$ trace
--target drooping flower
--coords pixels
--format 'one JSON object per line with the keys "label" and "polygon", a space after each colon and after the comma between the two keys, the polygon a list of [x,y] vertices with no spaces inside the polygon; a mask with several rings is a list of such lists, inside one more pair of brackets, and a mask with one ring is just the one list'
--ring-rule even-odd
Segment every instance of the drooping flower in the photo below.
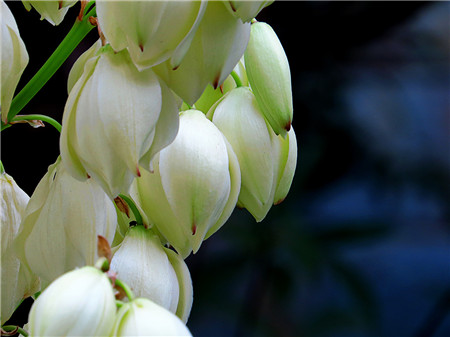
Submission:
{"label": "drooping flower", "polygon": [[206,1],[118,1],[99,1],[96,5],[98,20],[103,33],[115,52],[128,48],[131,58],[140,70],[151,67],[169,59],[172,68],[178,66],[188,49],[206,8]]}
{"label": "drooping flower", "polygon": [[77,181],[69,174],[59,158],[56,163],[50,166],[47,173],[42,179],[36,188],[25,210],[19,233],[15,241],[16,251],[21,261],[40,277],[42,282],[45,286],[60,275],[74,268],[94,264],[97,259],[97,236],[100,235],[112,242],[117,223],[116,213],[113,203],[95,181],[91,178],[84,182]]}
{"label": "drooping flower", "polygon": [[263,220],[273,204],[281,202],[287,195],[294,175],[297,157],[297,146],[293,127],[285,139],[275,134],[265,121],[255,97],[249,87],[239,87],[231,91],[216,105],[211,108],[207,115],[222,132],[230,143],[238,159],[241,172],[242,181],[241,190],[239,195],[238,206],[245,207],[254,217],[258,222]]}
{"label": "drooping flower", "polygon": [[29,57],[24,43],[21,38],[16,22],[10,10],[3,0],[1,2],[1,79],[1,100],[0,104],[1,108],[1,115],[3,122],[6,122],[12,99],[18,83],[22,74],[28,63]]}
{"label": "drooping flower", "polygon": [[261,22],[256,22],[251,25],[251,30],[250,39],[245,54],[245,65],[250,85],[256,98],[261,111],[275,133],[280,134],[285,137],[291,126],[293,115],[293,107],[290,70],[288,61],[282,45],[273,29],[268,24]]}
{"label": "drooping flower", "polygon": [[116,315],[116,304],[112,286],[106,274],[91,266],[87,266],[64,274],[51,283],[34,302],[29,313],[29,330],[30,336],[109,336],[114,326]]}
{"label": "drooping flower", "polygon": [[188,110],[180,113],[180,129],[174,142],[158,154],[154,160],[154,173],[144,172],[136,182],[141,206],[150,220],[184,259],[192,251],[197,252],[203,240],[207,238],[220,228],[229,217],[235,207],[240,187],[240,180],[239,167],[235,154],[221,132],[199,110]]}
{"label": "drooping flower", "polygon": [[216,89],[226,79],[243,55],[250,36],[250,23],[244,23],[229,12],[221,1],[209,1],[206,10],[188,50],[178,67],[174,67],[171,63],[167,61],[156,66],[154,70],[168,85],[171,89],[187,103],[193,106],[209,83]]}
{"label": "drooping flower", "polygon": [[1,322],[2,326],[6,322],[23,299],[32,295],[39,290],[39,278],[28,269],[16,256],[13,247],[13,241],[17,235],[22,217],[27,204],[30,198],[16,183],[12,177],[4,172],[0,174],[0,191],[1,197],[0,201],[1,237]]}
{"label": "drooping flower", "polygon": [[145,298],[137,298],[130,302],[123,305],[119,310],[117,314],[117,318],[112,335],[117,337],[128,336],[192,336],[185,324],[176,316],[166,309]]}
{"label": "drooping flower", "polygon": [[91,176],[96,179],[112,199],[120,193],[126,193],[134,177],[141,175],[138,165],[148,169],[153,155],[172,142],[178,130],[178,102],[164,83],[149,69],[139,72],[131,61],[127,50],[116,53],[110,48],[106,47],[101,54],[93,57],[86,62],[83,73],[71,90],[65,109],[60,143],[62,159],[71,174],[79,180],[84,180]]}
{"label": "drooping flower", "polygon": [[44,1],[40,0],[22,0],[22,2],[27,11],[30,11],[32,7],[41,15],[41,20],[46,20],[50,23],[55,26],[59,25],[63,20],[69,8],[73,6],[78,0],[61,0],[63,1],[55,0],[48,0]]}
{"label": "drooping flower", "polygon": [[123,242],[119,245],[112,258],[110,270],[118,273],[118,277],[128,285],[130,286],[136,296],[147,298],[160,305],[178,316],[186,323],[192,304],[192,283],[189,271],[186,265],[180,256],[169,249],[163,247],[159,238],[151,229],[147,229],[143,226],[130,227],[124,238]]}

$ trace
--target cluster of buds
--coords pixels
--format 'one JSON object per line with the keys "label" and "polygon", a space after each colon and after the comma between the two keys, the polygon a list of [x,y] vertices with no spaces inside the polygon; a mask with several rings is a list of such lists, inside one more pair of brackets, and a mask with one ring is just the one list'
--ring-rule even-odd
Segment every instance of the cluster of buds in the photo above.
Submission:
{"label": "cluster of buds", "polygon": [[[272,206],[284,200],[291,186],[297,160],[297,145],[292,123],[292,95],[289,66],[281,44],[271,26],[253,19],[270,1],[149,1],[135,2],[97,1],[96,8],[100,39],[75,62],[69,75],[67,86],[69,95],[64,110],[60,143],[61,155],[44,176],[29,200],[22,192],[1,191],[8,201],[1,208],[9,210],[2,220],[2,256],[14,256],[14,265],[5,265],[16,278],[4,283],[2,266],[2,288],[16,286],[2,311],[2,324],[7,320],[20,300],[38,290],[38,276],[43,291],[32,307],[29,318],[30,335],[75,335],[110,336],[191,335],[186,325],[193,302],[193,289],[190,274],[184,259],[199,250],[203,242],[222,227],[236,207],[246,208],[258,222],[263,220]],[[12,62],[11,76],[2,83],[2,116],[7,113],[16,86],[28,58],[12,15],[2,1],[2,48]],[[28,10],[32,6],[47,20],[57,26],[74,1],[22,1]],[[116,309],[113,281],[115,275],[127,284],[139,298],[131,298]],[[99,235],[113,248],[107,254],[109,272],[92,267],[100,256],[106,256],[98,244]],[[17,210],[11,208],[13,198],[21,199]]]}

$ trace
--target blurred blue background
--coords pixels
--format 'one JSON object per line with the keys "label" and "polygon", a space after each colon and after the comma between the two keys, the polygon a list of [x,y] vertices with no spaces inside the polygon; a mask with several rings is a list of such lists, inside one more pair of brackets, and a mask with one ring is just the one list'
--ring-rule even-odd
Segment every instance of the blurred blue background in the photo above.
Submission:
{"label": "blurred blue background", "polygon": [[[450,231],[448,206],[450,181],[450,2],[299,2],[277,1],[261,12],[257,19],[269,23],[277,33],[285,49],[291,66],[294,103],[294,127],[298,138],[299,154],[296,175],[289,195],[283,203],[273,207],[264,222],[256,223],[246,210],[236,210],[228,223],[202,246],[201,251],[187,259],[194,283],[194,304],[188,325],[194,336],[386,336],[400,337],[450,336]],[[7,171],[30,194],[59,152],[57,132],[50,127],[35,129],[18,124],[2,133],[2,160]],[[20,87],[37,71],[71,27],[71,19],[56,27],[39,21],[36,12],[27,13],[20,2],[9,2],[30,55],[30,63],[23,76]],[[73,61],[97,38],[94,31],[22,113],[45,113],[60,121],[67,94],[64,84]],[[75,17],[79,8],[75,6],[68,14]]]}

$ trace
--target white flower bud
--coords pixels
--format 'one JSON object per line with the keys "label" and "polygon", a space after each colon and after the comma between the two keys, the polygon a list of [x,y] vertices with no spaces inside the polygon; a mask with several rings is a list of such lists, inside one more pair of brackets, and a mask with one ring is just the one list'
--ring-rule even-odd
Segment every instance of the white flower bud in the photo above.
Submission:
{"label": "white flower bud", "polygon": [[[179,268],[179,262],[175,259],[176,269],[172,264],[172,255],[168,255],[170,250],[164,248],[157,234],[143,226],[135,226],[130,228],[113,256],[110,269],[118,273],[118,277],[129,286],[137,297],[145,297],[160,305],[173,313],[177,313],[180,306],[180,318],[183,318],[186,306],[185,299],[180,297],[180,294],[192,293],[192,283],[190,277],[189,271],[187,271],[188,279],[184,280],[184,276],[183,269]],[[192,295],[190,299],[189,311],[192,304]],[[180,262],[185,265],[184,260]],[[186,320],[189,313],[187,311]]]}
{"label": "white flower bud", "polygon": [[41,15],[41,20],[46,20],[50,23],[55,26],[59,25],[63,20],[69,8],[76,4],[76,0],[66,0],[62,1],[56,0],[32,0],[30,1],[22,0],[22,2],[27,11],[30,11],[32,7]]}
{"label": "white flower bud", "polygon": [[206,8],[206,2],[201,1],[98,1],[96,5],[98,20],[103,33],[115,51],[119,51],[128,47],[132,60],[140,70],[154,66],[170,58],[172,68],[177,66],[187,51]]}
{"label": "white flower bud", "polygon": [[28,63],[29,57],[25,46],[20,36],[16,22],[10,10],[3,0],[1,2],[1,84],[1,99],[0,103],[2,120],[6,122],[12,99],[18,83],[22,74]]}
{"label": "white flower bud", "polygon": [[32,295],[39,290],[39,278],[34,274],[24,265],[20,261],[16,256],[13,247],[13,242],[18,232],[22,216],[26,206],[30,198],[16,183],[11,176],[5,173],[0,173],[0,182],[1,204],[0,208],[1,230],[1,322],[2,326],[6,322],[23,299]]}
{"label": "white flower bud", "polygon": [[84,68],[83,74],[71,90],[65,109],[60,143],[62,159],[71,174],[79,180],[85,180],[88,175],[96,179],[112,199],[120,193],[127,193],[134,177],[141,175],[138,164],[149,170],[150,162],[155,153],[172,142],[178,130],[178,103],[166,85],[149,69],[139,72],[132,62],[127,51],[114,53],[109,47],[100,55],[88,60]]}
{"label": "white flower bud", "polygon": [[135,337],[140,336],[192,336],[185,324],[176,316],[169,311],[147,299],[143,298],[138,298],[129,303],[125,303],[118,311],[117,318],[112,335],[118,337],[127,336],[131,336]]}
{"label": "white flower bud", "polygon": [[199,110],[189,110],[180,113],[180,127],[175,141],[156,156],[154,162],[154,173],[143,172],[142,177],[137,180],[138,191],[142,208],[146,213],[151,223],[155,224],[159,231],[184,258],[188,256],[192,250],[196,252],[199,248],[203,240],[207,238],[220,228],[229,217],[235,207],[240,186],[240,179],[239,168],[235,154],[221,132]]}
{"label": "white flower bud", "polygon": [[222,1],[225,5],[230,11],[232,14],[239,18],[244,22],[249,22],[256,17],[261,10],[269,5],[274,2],[274,0],[268,1],[249,0],[243,1],[234,1]]}
{"label": "white flower bud", "polygon": [[97,183],[92,179],[82,182],[73,178],[59,160],[51,166],[36,188],[24,213],[19,234],[15,243],[18,256],[31,270],[41,277],[41,281],[46,285],[65,272],[74,268],[94,264],[97,259],[97,236],[100,235],[112,242],[117,223],[116,211],[112,202]]}
{"label": "white flower bud", "polygon": [[36,300],[32,305],[29,316],[29,330],[30,336],[109,336],[113,328],[116,316],[116,305],[112,286],[106,274],[93,267],[87,266],[80,269],[76,269],[61,276],[49,285]]}
{"label": "white flower bud", "polygon": [[208,112],[208,116],[223,133],[229,141],[237,156],[241,171],[242,183],[238,205],[246,208],[258,222],[263,220],[273,204],[281,202],[289,190],[295,170],[297,149],[294,132],[290,131],[287,139],[277,136],[267,124],[261,112],[254,96],[250,89],[246,87],[240,87],[231,91]]}
{"label": "white flower bud", "polygon": [[262,113],[276,134],[280,134],[285,137],[291,126],[293,115],[293,108],[290,69],[285,52],[276,34],[268,24],[261,22],[256,22],[251,25],[251,30],[250,39],[245,54],[245,66],[250,84]]}
{"label": "white flower bud", "polygon": [[218,1],[210,1],[191,44],[189,49],[178,67],[174,69],[170,62],[165,62],[155,67],[155,71],[168,85],[176,94],[189,104],[193,106],[209,83],[216,89],[227,78],[244,53],[250,34],[250,23],[245,23],[235,17],[225,8],[224,4]]}

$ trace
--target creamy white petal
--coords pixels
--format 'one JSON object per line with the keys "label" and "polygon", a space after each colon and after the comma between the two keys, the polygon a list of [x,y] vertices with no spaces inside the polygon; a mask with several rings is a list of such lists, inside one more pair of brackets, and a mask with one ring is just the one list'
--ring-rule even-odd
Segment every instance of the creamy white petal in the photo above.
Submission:
{"label": "creamy white petal", "polygon": [[116,315],[116,307],[114,293],[110,282],[106,274],[93,267],[85,267],[67,273],[55,280],[34,302],[29,315],[29,330],[30,336],[105,336],[109,335],[113,327]]}
{"label": "creamy white petal", "polygon": [[25,211],[19,234],[16,240],[16,250],[19,257],[31,270],[41,277],[42,282],[46,285],[65,272],[74,268],[94,264],[97,258],[97,235],[101,235],[112,243],[117,223],[116,211],[112,202],[97,183],[90,178],[85,182],[80,182],[72,177],[65,169],[61,162],[54,165],[49,167],[49,171],[43,178],[35,190]]}
{"label": "creamy white petal", "polygon": [[110,269],[118,273],[118,278],[126,283],[133,291],[135,296],[147,298],[162,306],[171,312],[175,313],[177,309],[179,297],[179,286],[177,276],[157,235],[142,226],[130,227],[123,241],[113,256]]}
{"label": "creamy white petal", "polygon": [[208,3],[205,13],[191,44],[189,49],[178,67],[174,70],[169,61],[164,62],[154,68],[155,72],[164,79],[170,88],[188,104],[193,105],[200,96],[208,84],[212,85],[216,88],[222,83],[231,72],[242,56],[245,50],[250,34],[250,24],[244,24],[241,20],[234,17],[225,7],[221,2],[212,1]]}
{"label": "creamy white petal", "polygon": [[180,113],[180,127],[175,141],[160,153],[159,166],[162,185],[170,205],[182,225],[190,229],[192,233],[190,237],[194,252],[196,252],[208,230],[216,223],[228,199],[230,191],[230,176],[228,168],[228,157],[226,145],[220,132],[200,111],[190,110]]}
{"label": "creamy white petal", "polygon": [[[213,121],[223,133],[231,145],[238,159],[241,171],[242,185],[239,200],[252,214],[255,213],[258,218],[263,218],[272,205],[272,183],[274,175],[274,166],[273,149],[270,134],[265,121],[260,112],[255,98],[248,88],[240,87],[229,92],[225,98],[218,104],[214,111]],[[251,206],[245,204],[251,201]]]}

